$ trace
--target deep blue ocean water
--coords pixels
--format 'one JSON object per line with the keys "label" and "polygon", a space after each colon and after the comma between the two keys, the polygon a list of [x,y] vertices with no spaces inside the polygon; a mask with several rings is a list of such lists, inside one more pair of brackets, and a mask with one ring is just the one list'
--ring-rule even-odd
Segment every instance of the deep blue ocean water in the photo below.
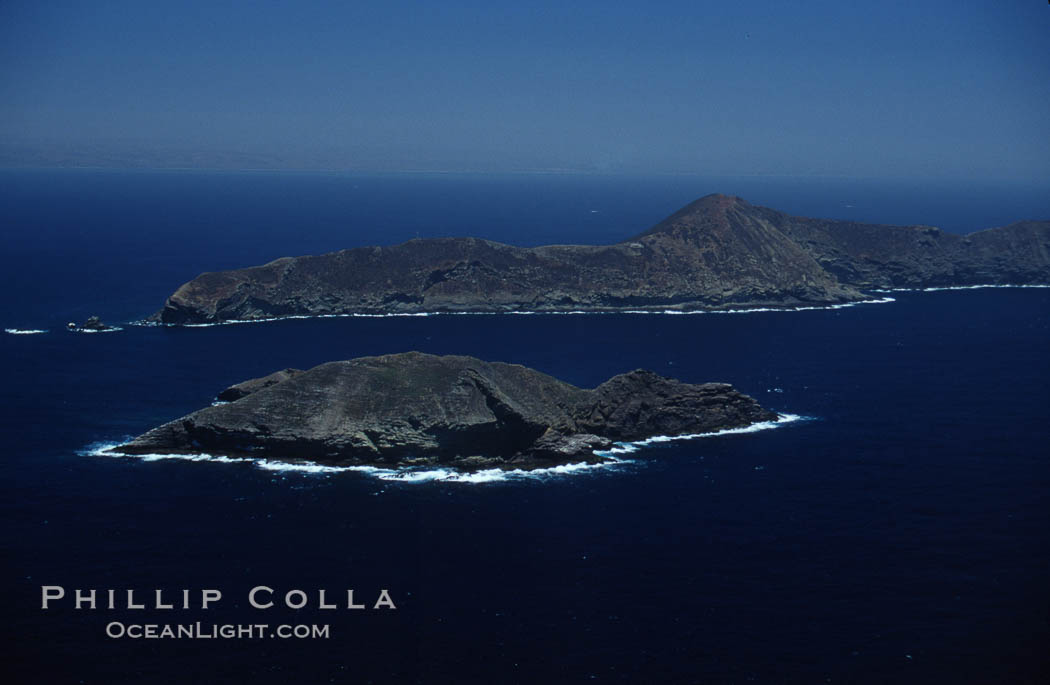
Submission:
{"label": "deep blue ocean water", "polygon": [[[305,320],[187,329],[128,327],[114,334],[67,334],[61,325],[96,313],[115,324],[133,321],[158,308],[167,294],[200,271],[248,265],[279,257],[424,236],[471,234],[518,244],[619,241],[707,192],[728,192],[793,213],[901,223],[927,223],[958,232],[1050,215],[1050,193],[1037,187],[945,186],[844,180],[196,173],[184,172],[0,172],[0,220],[4,233],[2,327],[50,329],[41,335],[0,335],[5,377],[1,390],[5,666],[23,683],[201,682],[1042,683],[1050,676],[1045,648],[1050,642],[1050,428],[1050,289],[1005,289],[893,294],[895,302],[832,310],[714,315],[478,316]],[[115,442],[200,407],[230,383],[286,367],[411,349],[523,363],[585,387],[640,366],[690,381],[726,380],[778,411],[807,417],[775,430],[654,445],[620,468],[571,475],[480,484],[387,482],[357,472],[326,475],[266,471],[253,465],[117,459],[84,455],[91,446]],[[217,609],[179,611],[40,610],[40,585],[74,588],[219,588],[225,595]],[[104,625],[111,621],[330,624],[328,640],[117,640],[105,638]],[[370,597],[389,587],[397,611],[251,610],[243,600],[248,588],[258,585]]]}

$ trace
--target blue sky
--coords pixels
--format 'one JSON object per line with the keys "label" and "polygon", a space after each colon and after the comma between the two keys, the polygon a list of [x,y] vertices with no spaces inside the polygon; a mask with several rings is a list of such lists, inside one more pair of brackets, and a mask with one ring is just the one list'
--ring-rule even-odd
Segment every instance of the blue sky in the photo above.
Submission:
{"label": "blue sky", "polygon": [[766,174],[945,178],[1046,179],[1050,177],[1050,5],[1039,0],[982,2],[577,2],[231,2],[174,2],[0,2],[0,145],[9,156],[72,152],[81,163],[223,166],[257,160],[263,166],[376,170],[568,170],[624,173]]}

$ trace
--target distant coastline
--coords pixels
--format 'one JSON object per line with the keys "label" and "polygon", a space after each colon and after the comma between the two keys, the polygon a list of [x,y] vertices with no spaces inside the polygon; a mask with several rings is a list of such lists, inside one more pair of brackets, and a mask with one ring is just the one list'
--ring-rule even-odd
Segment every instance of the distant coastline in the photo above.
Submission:
{"label": "distant coastline", "polygon": [[826,307],[873,301],[866,293],[900,289],[1050,284],[1050,222],[1026,221],[959,237],[929,226],[894,226],[801,217],[750,204],[738,197],[714,194],[695,201],[643,233],[613,245],[553,245],[525,248],[474,238],[417,239],[389,247],[359,247],[315,256],[285,257],[260,266],[203,274],[180,287],[148,321],[182,325],[348,315],[366,316],[475,313],[680,312]]}

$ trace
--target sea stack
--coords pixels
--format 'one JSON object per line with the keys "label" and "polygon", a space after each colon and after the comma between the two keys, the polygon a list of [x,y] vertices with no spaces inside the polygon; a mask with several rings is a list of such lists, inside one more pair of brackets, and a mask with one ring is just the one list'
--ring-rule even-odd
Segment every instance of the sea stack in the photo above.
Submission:
{"label": "sea stack", "polygon": [[77,332],[106,332],[120,330],[119,328],[105,323],[97,316],[90,316],[85,322],[79,325],[74,322],[67,323],[67,330]]}

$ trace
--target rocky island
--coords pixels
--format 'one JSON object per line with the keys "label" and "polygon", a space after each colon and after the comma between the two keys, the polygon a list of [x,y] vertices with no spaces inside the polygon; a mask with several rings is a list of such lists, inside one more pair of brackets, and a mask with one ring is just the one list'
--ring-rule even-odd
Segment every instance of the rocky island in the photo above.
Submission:
{"label": "rocky island", "polygon": [[711,432],[779,419],[751,398],[722,383],[689,384],[640,369],[616,376],[593,389],[582,389],[523,366],[478,360],[467,356],[440,356],[412,352],[326,363],[305,371],[289,369],[233,386],[219,395],[233,400],[210,406],[153,429],[114,450],[126,454],[208,454],[342,465],[409,466],[438,464],[468,470],[483,468],[534,468],[602,459],[593,450],[610,448],[614,442]]}
{"label": "rocky island", "polygon": [[388,247],[361,247],[315,256],[285,257],[261,266],[203,274],[180,287],[149,320],[167,324],[192,324],[302,316],[444,312],[687,310],[769,306],[784,307],[846,303],[866,299],[862,289],[1050,283],[1050,222],[1023,222],[962,236],[926,226],[891,226],[793,216],[726,195],[709,195],[687,206],[641,234],[614,245],[557,245],[523,248],[475,238],[419,239]]}
{"label": "rocky island", "polygon": [[108,332],[122,330],[118,327],[107,324],[101,321],[100,317],[96,316],[90,316],[85,322],[79,325],[74,322],[67,323],[67,330],[75,332],[86,332],[90,333],[99,332]]}

